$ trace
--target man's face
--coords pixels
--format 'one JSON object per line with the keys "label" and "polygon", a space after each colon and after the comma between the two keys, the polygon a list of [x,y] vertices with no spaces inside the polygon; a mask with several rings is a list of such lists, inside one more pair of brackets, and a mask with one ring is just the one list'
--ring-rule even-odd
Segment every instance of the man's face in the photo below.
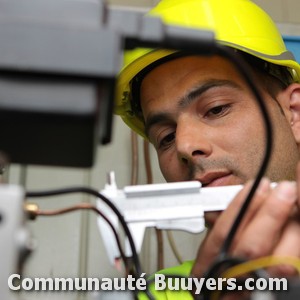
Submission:
{"label": "man's face", "polygon": [[[147,132],[150,140],[156,148],[161,170],[167,181],[199,180],[205,186],[214,186],[240,184],[256,176],[264,154],[265,144],[265,134],[262,118],[255,99],[247,85],[233,66],[227,61],[219,57],[201,57],[191,56],[176,59],[161,65],[152,70],[144,79],[141,86],[141,105],[146,124]],[[273,121],[274,133],[274,148],[267,174],[271,180],[294,179],[295,166],[299,156],[296,142],[290,127],[288,101],[281,95],[277,102],[268,94],[262,90],[262,93]]]}

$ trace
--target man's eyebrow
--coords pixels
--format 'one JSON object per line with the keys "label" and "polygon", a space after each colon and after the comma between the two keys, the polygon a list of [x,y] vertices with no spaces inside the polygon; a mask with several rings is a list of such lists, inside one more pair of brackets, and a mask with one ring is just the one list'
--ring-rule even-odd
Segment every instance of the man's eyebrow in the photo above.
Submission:
{"label": "man's eyebrow", "polygon": [[172,119],[171,118],[169,114],[164,112],[160,112],[162,113],[156,113],[152,115],[149,116],[145,122],[145,132],[147,137],[149,137],[149,132],[151,128],[152,127],[157,124],[165,122],[168,120]]}
{"label": "man's eyebrow", "polygon": [[[204,93],[210,89],[218,87],[230,87],[236,89],[242,89],[239,85],[232,81],[228,80],[219,80],[211,79],[213,80],[208,80],[200,84],[195,86],[190,90],[182,97],[177,100],[179,109],[182,109],[189,105],[192,102]],[[171,119],[170,113],[165,112],[155,113],[150,115],[145,122],[145,130],[146,136],[149,136],[149,132],[152,126],[161,123],[166,122]]]}
{"label": "man's eyebrow", "polygon": [[204,93],[209,90],[213,88],[220,87],[228,87],[236,89],[241,89],[241,87],[236,83],[232,81],[228,80],[222,80],[210,79],[212,80],[207,80],[206,82],[195,86],[182,97],[179,99],[178,104],[178,108],[182,109],[186,107]]}

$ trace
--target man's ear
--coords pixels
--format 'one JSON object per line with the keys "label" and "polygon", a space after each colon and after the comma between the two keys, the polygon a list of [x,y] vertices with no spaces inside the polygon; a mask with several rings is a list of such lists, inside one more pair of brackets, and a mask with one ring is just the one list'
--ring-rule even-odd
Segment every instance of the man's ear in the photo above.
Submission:
{"label": "man's ear", "polygon": [[290,121],[292,130],[296,140],[297,144],[300,144],[300,84],[298,83],[292,83],[286,90],[287,95],[285,96],[289,97],[290,113]]}

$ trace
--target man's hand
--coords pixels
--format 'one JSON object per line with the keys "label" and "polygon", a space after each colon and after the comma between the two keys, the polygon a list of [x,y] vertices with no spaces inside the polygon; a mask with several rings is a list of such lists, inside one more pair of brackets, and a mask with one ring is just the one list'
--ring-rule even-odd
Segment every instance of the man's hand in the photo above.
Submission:
{"label": "man's hand", "polygon": [[[249,260],[269,255],[295,256],[300,258],[300,228],[299,203],[300,195],[299,191],[300,183],[300,165],[298,165],[297,172],[297,182],[282,181],[272,190],[269,179],[264,178],[261,182],[249,207],[240,225],[229,251],[230,256],[243,258]],[[211,229],[200,247],[192,272],[193,276],[198,277],[203,276],[219,253],[238,212],[248,193],[251,187],[252,183],[247,183],[241,191],[230,204],[228,208],[221,214]],[[290,266],[280,266],[270,268],[270,275],[274,276],[283,277],[290,276],[295,274],[294,268]]]}

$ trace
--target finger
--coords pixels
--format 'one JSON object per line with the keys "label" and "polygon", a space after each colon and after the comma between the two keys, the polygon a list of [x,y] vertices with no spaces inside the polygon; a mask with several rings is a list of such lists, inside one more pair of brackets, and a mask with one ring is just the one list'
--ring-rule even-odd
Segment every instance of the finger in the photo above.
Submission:
{"label": "finger", "polygon": [[[239,234],[243,234],[244,230],[256,215],[260,208],[263,204],[272,191],[271,187],[271,183],[269,179],[267,178],[262,178],[256,191],[252,199],[250,199],[251,202],[247,209],[247,211],[243,218],[235,235],[237,240],[239,239]],[[244,203],[246,199],[242,202],[242,204]],[[248,196],[247,194],[246,197]]]}
{"label": "finger", "polygon": [[[290,222],[284,229],[280,241],[274,250],[273,255],[276,256],[288,256],[300,258],[300,221],[295,219]],[[268,269],[269,274],[273,277],[289,277],[297,275],[297,271],[295,267],[285,264],[287,265],[281,265]]]}
{"label": "finger", "polygon": [[297,183],[285,181],[278,184],[278,185],[270,194],[264,202],[254,218],[251,221],[245,229],[239,240],[235,242],[234,248],[232,252],[233,255],[251,259],[266,255],[272,252],[273,249],[278,242],[281,233],[295,206],[297,197],[296,184]]}
{"label": "finger", "polygon": [[[215,230],[216,234],[215,236],[217,239],[220,233],[220,238],[218,239],[222,245],[230,230],[237,216],[249,193],[253,183],[249,182],[243,190],[243,193],[238,194],[236,198],[232,201],[226,210],[219,218],[217,225],[218,226]],[[248,226],[248,223],[250,223],[255,215],[256,215],[262,204],[269,195],[271,191],[270,180],[266,178],[263,178],[260,183],[252,199],[250,204],[247,209],[247,211],[239,225],[238,231],[236,234],[236,236],[243,232],[244,228]]]}
{"label": "finger", "polygon": [[[231,226],[234,220],[241,208],[245,200],[248,195],[253,184],[253,181],[246,183],[244,188],[240,191],[227,207],[226,212],[224,212],[220,215],[219,213],[217,223],[222,228],[227,228]],[[262,179],[255,193],[255,195],[251,201],[251,205],[249,206],[246,214],[243,219],[243,223],[247,223],[256,213],[260,206],[271,190],[270,185],[270,181],[266,178],[262,178]],[[242,224],[239,225],[242,227]]]}
{"label": "finger", "polygon": [[[209,232],[205,239],[202,243],[199,249],[195,263],[192,270],[192,274],[199,277],[204,273],[220,251],[226,237],[239,210],[250,190],[252,186],[253,182],[248,182],[245,186],[237,195],[225,211],[221,214],[216,223],[213,227]],[[259,194],[261,189],[264,196],[266,190],[269,188],[269,180],[263,180],[258,189]]]}

